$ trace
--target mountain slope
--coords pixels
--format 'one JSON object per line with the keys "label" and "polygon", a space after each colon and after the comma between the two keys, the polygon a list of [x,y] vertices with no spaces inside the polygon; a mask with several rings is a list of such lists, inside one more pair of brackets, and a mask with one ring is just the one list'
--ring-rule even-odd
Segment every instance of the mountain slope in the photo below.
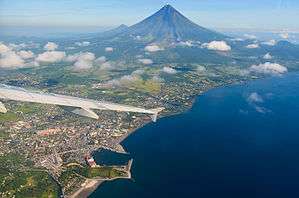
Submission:
{"label": "mountain slope", "polygon": [[127,26],[123,24],[113,29],[103,32],[98,35],[100,37],[105,37],[105,38],[109,37],[113,37],[118,35],[122,33],[128,29],[128,26]]}
{"label": "mountain slope", "polygon": [[184,16],[170,5],[166,5],[156,13],[142,21],[130,27],[122,33],[123,37],[125,35],[137,36],[142,38],[146,38],[152,41],[157,42],[165,41],[172,42],[191,40],[194,40],[204,42],[208,42],[214,40],[221,40],[227,38],[226,36],[216,32],[210,30],[200,26],[194,23]]}

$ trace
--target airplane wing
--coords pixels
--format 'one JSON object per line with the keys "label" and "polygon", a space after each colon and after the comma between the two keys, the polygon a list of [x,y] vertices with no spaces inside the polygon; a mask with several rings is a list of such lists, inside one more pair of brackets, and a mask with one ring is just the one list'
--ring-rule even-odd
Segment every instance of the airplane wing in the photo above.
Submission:
{"label": "airplane wing", "polygon": [[3,113],[7,113],[7,110],[5,106],[1,101],[0,104],[0,112]]}
{"label": "airplane wing", "polygon": [[[5,85],[1,84],[0,87],[0,98],[8,100],[12,100],[16,101],[37,103],[44,104],[50,104],[68,107],[72,107],[73,109],[71,112],[79,115],[95,119],[98,119],[99,117],[93,110],[109,110],[121,112],[133,112],[147,114],[151,115],[153,121],[155,122],[160,111],[161,111],[165,108],[151,109],[145,109],[137,107],[106,102],[104,101],[99,101],[63,95],[55,94],[51,94],[33,91],[29,91],[22,88]],[[7,111],[4,105],[0,102],[0,112],[5,113]]]}

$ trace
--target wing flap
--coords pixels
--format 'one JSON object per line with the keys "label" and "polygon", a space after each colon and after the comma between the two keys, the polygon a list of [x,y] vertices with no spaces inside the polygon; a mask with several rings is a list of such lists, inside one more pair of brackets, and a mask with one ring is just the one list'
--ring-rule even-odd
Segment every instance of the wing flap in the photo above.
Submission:
{"label": "wing flap", "polygon": [[99,117],[96,113],[89,109],[79,108],[77,108],[71,111],[71,112],[78,115],[91,118],[95,119],[99,119]]}
{"label": "wing flap", "polygon": [[151,109],[150,111],[154,112],[153,113],[151,116],[151,117],[154,123],[155,122],[157,121],[157,118],[160,112],[164,110],[165,108],[162,107],[162,108]]}
{"label": "wing flap", "polygon": [[5,106],[1,101],[0,103],[0,113],[7,113],[7,110]]}

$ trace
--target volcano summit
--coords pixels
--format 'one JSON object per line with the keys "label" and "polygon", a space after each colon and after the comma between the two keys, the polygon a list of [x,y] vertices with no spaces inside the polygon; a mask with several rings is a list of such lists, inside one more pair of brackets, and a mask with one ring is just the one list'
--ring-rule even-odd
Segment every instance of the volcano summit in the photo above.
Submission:
{"label": "volcano summit", "polygon": [[178,11],[170,5],[166,5],[157,12],[140,22],[130,27],[125,29],[119,36],[133,36],[147,40],[153,42],[176,42],[190,40],[194,40],[202,42],[209,42],[215,40],[222,40],[228,37],[227,36],[205,28],[198,25],[193,22],[183,15]]}

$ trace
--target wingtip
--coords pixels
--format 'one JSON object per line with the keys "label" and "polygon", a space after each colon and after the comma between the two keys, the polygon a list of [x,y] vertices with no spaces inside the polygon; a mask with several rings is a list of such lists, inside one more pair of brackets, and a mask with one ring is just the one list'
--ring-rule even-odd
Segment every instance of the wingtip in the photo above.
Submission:
{"label": "wingtip", "polygon": [[5,106],[1,101],[0,103],[0,113],[7,113],[7,110]]}
{"label": "wingtip", "polygon": [[151,109],[151,110],[153,113],[151,116],[153,122],[156,122],[158,117],[159,113],[165,109],[164,107],[160,107],[160,108]]}

